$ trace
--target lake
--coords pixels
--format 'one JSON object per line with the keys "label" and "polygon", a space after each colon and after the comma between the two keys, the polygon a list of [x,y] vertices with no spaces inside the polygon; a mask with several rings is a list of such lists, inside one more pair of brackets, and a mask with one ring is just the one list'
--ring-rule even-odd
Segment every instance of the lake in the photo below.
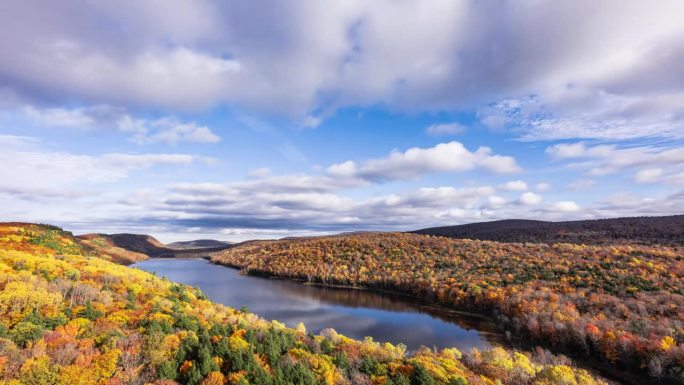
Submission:
{"label": "lake", "polygon": [[491,320],[474,315],[452,311],[439,307],[422,304],[412,298],[398,295],[350,289],[334,288],[303,284],[298,282],[241,275],[238,270],[213,264],[203,259],[150,259],[131,266],[169,278],[173,281],[200,288],[212,301],[236,308],[246,307],[252,312],[268,320],[277,320],[293,327],[300,322],[304,323],[309,331],[317,333],[326,328],[331,328],[351,338],[360,339],[369,336],[379,342],[404,343],[410,350],[422,346],[441,348],[452,347],[467,351],[474,347],[485,348],[502,339]]}

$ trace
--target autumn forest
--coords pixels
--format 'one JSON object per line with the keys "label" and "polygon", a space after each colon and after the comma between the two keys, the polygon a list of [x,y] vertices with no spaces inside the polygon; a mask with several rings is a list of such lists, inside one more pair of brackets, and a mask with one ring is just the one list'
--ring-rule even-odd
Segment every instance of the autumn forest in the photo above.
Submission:
{"label": "autumn forest", "polygon": [[372,233],[275,241],[250,241],[212,254],[212,262],[240,269],[245,274],[272,276],[320,284],[399,292],[446,307],[480,313],[495,319],[511,344],[461,352],[454,348],[406,350],[405,345],[350,339],[330,328],[312,333],[302,324],[290,329],[276,320],[269,322],[254,314],[213,303],[199,290],[123,265],[148,256],[118,247],[105,236],[76,237],[54,226],[26,224],[3,224],[0,233],[0,385],[77,384],[423,384],[588,385],[609,383],[594,371],[581,368],[582,357],[592,357],[606,367],[630,373],[631,378],[664,383],[682,383],[684,355],[682,252],[674,247],[623,245],[527,244],[455,239],[403,233]]}

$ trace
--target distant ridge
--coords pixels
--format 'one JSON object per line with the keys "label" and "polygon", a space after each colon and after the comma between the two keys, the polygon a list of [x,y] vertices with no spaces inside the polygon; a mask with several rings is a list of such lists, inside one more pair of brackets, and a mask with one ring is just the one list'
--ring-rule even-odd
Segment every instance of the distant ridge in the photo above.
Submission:
{"label": "distant ridge", "polygon": [[197,239],[199,240],[183,241],[175,242],[167,244],[166,247],[168,248],[180,250],[187,249],[212,248],[221,247],[225,247],[234,243],[228,242],[220,241],[209,239]]}
{"label": "distant ridge", "polygon": [[557,243],[595,244],[624,243],[675,245],[684,245],[684,215],[675,215],[658,217],[630,217],[606,219],[554,222],[533,220],[515,219],[428,228],[412,231],[413,233],[454,238],[487,240],[504,242]]}
{"label": "distant ridge", "polygon": [[[189,245],[185,247],[172,247],[165,245],[150,235],[140,234],[121,233],[119,234],[89,234],[79,235],[78,238],[92,241],[96,239],[100,239],[104,242],[110,243],[114,246],[131,252],[138,253],[154,258],[178,258],[201,257],[206,256],[212,252],[224,250],[232,245],[224,242],[219,245],[203,247],[193,247]],[[199,240],[203,242],[209,240]],[[180,242],[184,244],[189,242]],[[196,241],[188,241],[191,243]]]}

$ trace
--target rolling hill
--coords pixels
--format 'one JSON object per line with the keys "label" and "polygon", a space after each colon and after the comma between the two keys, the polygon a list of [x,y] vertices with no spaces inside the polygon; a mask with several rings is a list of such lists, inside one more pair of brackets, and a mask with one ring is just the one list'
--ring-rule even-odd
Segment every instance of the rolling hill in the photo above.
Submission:
{"label": "rolling hill", "polygon": [[[76,237],[95,247],[99,246],[109,249],[113,248],[119,249],[153,258],[183,258],[204,257],[213,252],[220,251],[232,246],[223,242],[210,247],[204,246],[191,246],[198,241],[182,242],[181,247],[169,245],[165,245],[155,238],[149,235],[139,234],[122,233],[118,234],[83,234]],[[200,245],[207,245],[207,241],[199,241]]]}
{"label": "rolling hill", "polygon": [[233,244],[232,242],[228,242],[220,241],[209,239],[197,239],[199,240],[184,241],[169,243],[165,247],[177,250],[192,249],[220,248],[229,246]]}
{"label": "rolling hill", "polygon": [[644,244],[684,245],[684,215],[657,217],[636,217],[558,222],[552,222],[516,219],[429,228],[412,231],[413,233],[461,239],[472,239],[510,242],[595,244],[593,245],[621,243]]}
{"label": "rolling hill", "polygon": [[329,328],[318,334],[307,333],[304,324],[292,329],[277,321],[267,321],[254,314],[213,303],[200,290],[157,277],[152,274],[110,262],[84,248],[80,239],[58,228],[39,225],[0,223],[0,385],[124,384],[187,385],[259,384],[264,385],[346,385],[350,384],[421,385],[480,385],[511,384],[559,385],[563,384],[608,385],[605,381],[564,361],[551,362],[547,354],[512,351],[499,347],[464,354],[456,349],[406,351],[404,346],[365,340],[352,340]]}

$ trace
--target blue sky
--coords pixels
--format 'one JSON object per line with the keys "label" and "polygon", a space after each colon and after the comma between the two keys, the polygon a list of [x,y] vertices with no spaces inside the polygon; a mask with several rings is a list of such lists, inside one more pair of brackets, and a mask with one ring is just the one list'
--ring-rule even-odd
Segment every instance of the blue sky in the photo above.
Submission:
{"label": "blue sky", "polygon": [[154,234],[164,241],[206,237],[235,240],[367,230],[399,230],[509,218],[564,220],[641,215],[667,215],[684,213],[684,29],[679,16],[684,13],[683,2],[604,1],[586,6],[573,1],[489,2],[465,1],[249,1],[122,1],[110,4],[75,1],[7,1],[0,13],[0,108],[0,212],[3,220],[55,223],[76,232],[133,232]]}

